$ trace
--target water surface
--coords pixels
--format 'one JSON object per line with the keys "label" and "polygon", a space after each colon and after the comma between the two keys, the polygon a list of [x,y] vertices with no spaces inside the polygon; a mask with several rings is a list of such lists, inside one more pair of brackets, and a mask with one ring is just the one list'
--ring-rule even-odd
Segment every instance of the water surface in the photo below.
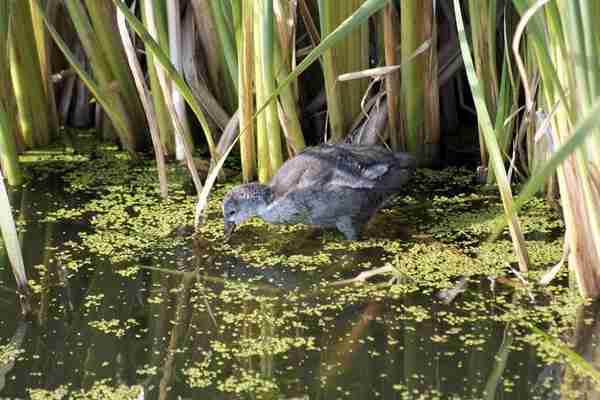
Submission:
{"label": "water surface", "polygon": [[[348,244],[338,233],[301,227],[272,227],[255,220],[241,227],[229,243],[223,241],[218,201],[229,186],[219,186],[210,205],[206,224],[194,238],[184,227],[192,220],[194,198],[185,191],[185,183],[171,175],[171,200],[158,201],[155,173],[147,163],[132,164],[117,153],[93,159],[78,157],[57,173],[54,162],[31,162],[33,182],[25,189],[12,193],[12,203],[17,212],[26,264],[36,293],[33,318],[20,320],[13,279],[3,253],[0,258],[0,398],[15,398],[280,399],[527,399],[590,398],[595,392],[594,380],[583,379],[591,374],[558,349],[563,345],[593,363],[597,326],[593,306],[581,307],[579,299],[568,292],[564,274],[551,288],[526,287],[508,271],[514,261],[507,235],[493,244],[485,240],[501,207],[496,194],[471,188],[472,174],[467,170],[423,171],[391,209],[381,211],[369,227],[363,241]],[[525,278],[532,281],[561,257],[563,226],[548,206],[537,200],[528,206],[523,224],[536,270]],[[398,272],[374,276],[365,284],[343,284],[363,271],[388,266]],[[462,281],[465,289],[448,305],[439,298],[440,292]],[[528,327],[538,327],[547,337]]]}

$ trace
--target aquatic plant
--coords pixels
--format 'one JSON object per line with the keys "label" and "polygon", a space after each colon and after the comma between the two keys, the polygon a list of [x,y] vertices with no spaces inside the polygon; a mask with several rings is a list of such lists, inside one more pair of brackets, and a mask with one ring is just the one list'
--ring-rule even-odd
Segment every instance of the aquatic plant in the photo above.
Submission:
{"label": "aquatic plant", "polygon": [[[2,244],[6,249],[17,285],[20,295],[24,297],[28,295],[28,282],[20,243],[18,238],[12,210],[3,177],[0,170],[0,231],[2,235]],[[27,307],[22,310],[25,313],[29,311]],[[27,304],[27,301],[22,304]]]}
{"label": "aquatic plant", "polygon": [[[138,398],[140,387],[155,381],[154,390],[201,397],[208,390],[224,396],[291,397],[298,392],[334,397],[385,390],[411,398],[417,396],[457,397],[463,390],[462,379],[471,383],[465,390],[474,399],[493,386],[503,393],[532,393],[532,380],[542,368],[530,352],[543,346],[528,326],[542,327],[554,343],[561,343],[573,330],[581,298],[564,284],[565,273],[549,286],[525,285],[510,276],[506,264],[516,265],[510,240],[506,233],[494,245],[485,240],[494,229],[494,218],[502,214],[502,202],[495,191],[482,193],[469,187],[475,172],[458,167],[436,173],[428,169],[418,172],[413,188],[396,199],[393,207],[379,214],[368,229],[368,239],[347,245],[337,232],[310,232],[302,227],[269,226],[255,219],[240,227],[247,238],[224,243],[220,218],[222,197],[234,183],[217,184],[207,206],[208,217],[199,237],[191,238],[191,231],[177,229],[190,220],[196,195],[185,191],[185,178],[169,165],[170,200],[161,202],[154,161],[132,162],[128,155],[112,146],[91,158],[53,153],[27,157],[26,170],[45,183],[54,163],[62,166],[59,184],[29,219],[28,231],[58,222],[69,229],[69,239],[53,241],[53,256],[33,270],[39,298],[55,328],[53,340],[75,350],[44,352],[47,347],[43,334],[23,343],[27,352],[18,354],[15,370],[40,379],[18,385],[7,379],[9,393],[28,390],[30,397]],[[558,214],[539,198],[526,204],[521,213],[523,230],[535,265],[550,263],[560,254],[562,226]],[[463,277],[467,287],[448,305],[437,298],[438,291],[452,287]],[[357,284],[337,284],[361,272],[387,266],[387,273]],[[37,372],[40,364],[53,366],[60,363],[68,367],[51,387],[40,382],[53,376],[51,371]],[[362,377],[360,392],[355,377],[367,364],[378,373]],[[571,363],[560,354],[541,352],[542,360]],[[515,336],[499,350],[507,324]],[[541,270],[537,268],[522,276],[534,282]],[[429,384],[432,371],[440,375],[440,384],[434,387]],[[509,363],[498,379],[506,351],[510,351]],[[448,382],[448,376],[460,377],[458,389]],[[4,318],[0,327],[12,326]],[[497,353],[499,362],[490,362]]]}
{"label": "aquatic plant", "polygon": [[[23,178],[18,162],[18,156],[16,138],[15,133],[19,130],[15,116],[14,92],[11,84],[9,63],[1,62],[0,68],[0,166],[10,185],[16,186],[22,184]],[[0,55],[7,55],[9,50],[8,45],[8,41],[12,7],[10,2],[4,2],[0,7]]]}
{"label": "aquatic plant", "polygon": [[[198,196],[196,219],[198,223],[205,206],[211,214],[210,194],[221,170],[239,138],[242,179],[267,181],[286,158],[296,155],[306,144],[330,140],[378,141],[413,152],[423,164],[442,163],[439,142],[451,143],[454,131],[467,132],[465,140],[479,146],[479,178],[498,185],[505,214],[502,226],[494,229],[475,224],[488,234],[503,235],[506,221],[521,272],[532,266],[525,240],[533,228],[522,223],[516,213],[545,185],[551,195],[557,185],[564,213],[569,265],[575,271],[582,296],[598,297],[600,290],[596,266],[600,251],[600,224],[597,163],[598,131],[598,49],[594,25],[599,7],[583,0],[561,3],[528,0],[451,2],[366,0],[345,2],[260,0],[253,2],[214,0],[144,1],[136,11],[122,1],[40,1],[6,2],[0,11],[0,77],[0,165],[11,186],[23,182],[17,158],[25,148],[37,146],[60,134],[65,146],[72,148],[82,135],[73,135],[70,125],[98,127],[94,134],[118,140],[132,159],[142,158],[152,137],[162,195],[166,197],[168,167],[163,165],[163,154],[185,160]],[[478,246],[483,239],[466,225],[451,232],[432,232],[436,239],[450,241],[455,233],[467,246]],[[476,109],[477,129],[458,129],[458,117],[472,113],[470,99],[465,100],[463,65]],[[206,181],[202,183],[195,159],[210,154]],[[443,220],[436,213],[444,198],[431,199],[430,223]],[[128,41],[127,26],[135,32],[146,52],[141,55],[134,40]],[[530,175],[531,179],[514,203],[511,192]],[[107,238],[103,252],[118,253],[116,241]],[[296,266],[306,261],[298,253],[289,261]],[[84,152],[97,153],[98,141],[88,146]],[[254,248],[248,258],[260,258],[262,252]],[[436,172],[443,179],[455,179],[446,173]],[[133,163],[120,172],[129,175]],[[458,154],[472,151],[461,145]],[[84,210],[79,215],[84,217],[95,210]],[[479,209],[481,219],[491,214]],[[401,244],[386,243],[400,251]],[[187,106],[196,118],[188,119]]]}

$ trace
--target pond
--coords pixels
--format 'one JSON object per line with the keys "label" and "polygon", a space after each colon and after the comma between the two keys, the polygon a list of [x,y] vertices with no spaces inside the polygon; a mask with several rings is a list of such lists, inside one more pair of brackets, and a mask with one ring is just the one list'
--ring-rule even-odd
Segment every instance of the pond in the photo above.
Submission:
{"label": "pond", "polygon": [[[570,287],[565,271],[547,288],[534,284],[562,255],[563,226],[555,212],[541,200],[532,200],[525,208],[522,222],[535,270],[518,277],[510,272],[516,265],[507,233],[494,242],[487,240],[503,210],[496,192],[473,186],[473,172],[466,169],[422,170],[391,207],[381,211],[369,226],[362,241],[346,242],[336,231],[322,231],[300,226],[276,227],[253,220],[239,228],[228,243],[224,241],[219,201],[232,184],[219,184],[211,198],[205,223],[194,236],[190,230],[195,200],[179,167],[170,167],[170,200],[159,201],[156,172],[149,161],[130,162],[124,155],[110,148],[90,156],[49,151],[24,157],[32,179],[26,187],[11,194],[34,294],[34,314],[29,320],[20,320],[14,282],[5,254],[0,253],[0,398],[67,399],[528,399],[588,398],[597,392],[598,376],[584,359],[593,363],[599,330],[594,304],[585,304]],[[378,270],[365,282],[351,281],[362,272]]]}

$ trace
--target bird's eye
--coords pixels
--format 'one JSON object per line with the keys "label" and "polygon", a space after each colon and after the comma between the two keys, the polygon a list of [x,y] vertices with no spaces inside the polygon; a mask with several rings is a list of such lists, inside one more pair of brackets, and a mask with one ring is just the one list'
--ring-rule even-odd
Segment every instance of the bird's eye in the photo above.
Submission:
{"label": "bird's eye", "polygon": [[228,216],[232,216],[236,213],[235,210],[232,210],[228,212]]}

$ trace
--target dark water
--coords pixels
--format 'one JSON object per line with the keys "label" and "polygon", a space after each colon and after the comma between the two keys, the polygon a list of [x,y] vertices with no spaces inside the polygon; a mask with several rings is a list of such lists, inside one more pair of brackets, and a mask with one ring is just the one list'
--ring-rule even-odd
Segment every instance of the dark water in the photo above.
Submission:
{"label": "dark water", "polygon": [[[323,271],[307,272],[282,266],[253,268],[232,258],[210,254],[210,244],[185,238],[173,254],[132,263],[113,263],[72,245],[66,258],[63,252],[65,242],[79,242],[80,233],[93,231],[89,224],[71,221],[40,222],[43,210],[58,204],[78,204],[89,199],[85,196],[49,196],[42,191],[29,189],[13,195],[12,201],[25,228],[21,238],[29,274],[37,286],[33,318],[20,320],[13,280],[4,254],[0,259],[0,346],[11,342],[22,351],[14,363],[0,364],[0,398],[27,398],[30,389],[96,392],[96,398],[120,398],[98,390],[100,382],[113,390],[121,385],[143,387],[143,398],[159,399],[437,399],[526,399],[593,398],[593,385],[575,381],[567,363],[554,364],[543,360],[536,348],[523,338],[531,332],[511,320],[506,304],[516,303],[524,307],[536,307],[524,296],[517,296],[512,288],[491,288],[487,277],[470,277],[468,290],[449,305],[437,300],[434,289],[398,294],[384,284],[388,279],[376,278],[374,285],[333,287],[318,283]],[[597,342],[595,312],[581,313],[564,337],[587,359],[593,359],[594,346]],[[131,267],[141,267],[126,277],[116,273]],[[88,260],[76,269],[68,262],[73,260]],[[365,251],[359,261],[379,255]]]}

